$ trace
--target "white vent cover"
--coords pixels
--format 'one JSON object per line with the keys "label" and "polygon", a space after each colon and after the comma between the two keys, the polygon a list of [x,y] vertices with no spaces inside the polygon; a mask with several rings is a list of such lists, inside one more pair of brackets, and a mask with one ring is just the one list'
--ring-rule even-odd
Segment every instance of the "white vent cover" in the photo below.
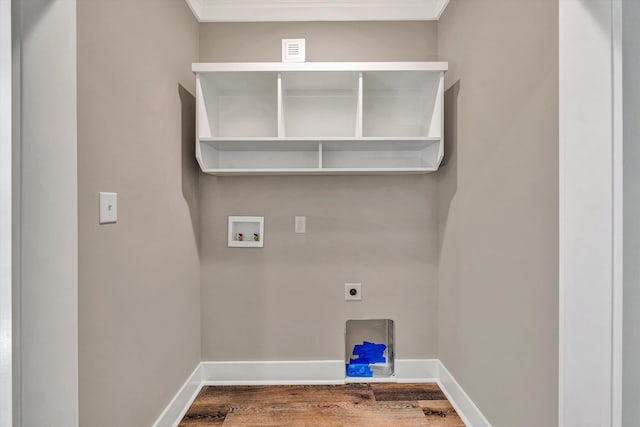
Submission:
{"label": "white vent cover", "polygon": [[305,39],[282,39],[282,62],[305,62]]}

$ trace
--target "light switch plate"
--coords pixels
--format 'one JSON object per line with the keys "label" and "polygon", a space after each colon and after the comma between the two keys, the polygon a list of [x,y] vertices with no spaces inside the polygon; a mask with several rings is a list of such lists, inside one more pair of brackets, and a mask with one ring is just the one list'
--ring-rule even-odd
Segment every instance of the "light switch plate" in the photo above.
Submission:
{"label": "light switch plate", "polygon": [[295,233],[301,234],[306,233],[306,216],[295,216]]}
{"label": "light switch plate", "polygon": [[105,192],[100,192],[99,215],[99,224],[117,223],[117,193]]}

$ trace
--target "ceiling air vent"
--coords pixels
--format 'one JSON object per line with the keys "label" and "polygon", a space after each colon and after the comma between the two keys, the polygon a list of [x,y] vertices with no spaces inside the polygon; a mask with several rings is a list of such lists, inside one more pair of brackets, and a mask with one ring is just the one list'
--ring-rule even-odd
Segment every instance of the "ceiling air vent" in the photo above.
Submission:
{"label": "ceiling air vent", "polygon": [[282,62],[305,62],[305,39],[282,39]]}

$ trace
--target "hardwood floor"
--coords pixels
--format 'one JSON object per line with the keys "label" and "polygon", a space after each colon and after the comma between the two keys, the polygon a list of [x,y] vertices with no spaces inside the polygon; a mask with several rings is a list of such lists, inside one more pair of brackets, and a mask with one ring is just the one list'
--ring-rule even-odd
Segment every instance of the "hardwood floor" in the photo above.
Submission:
{"label": "hardwood floor", "polygon": [[363,384],[304,386],[204,386],[182,421],[180,427],[221,426],[226,427],[419,427],[465,427],[462,421],[439,388],[437,384],[414,384],[373,383]]}

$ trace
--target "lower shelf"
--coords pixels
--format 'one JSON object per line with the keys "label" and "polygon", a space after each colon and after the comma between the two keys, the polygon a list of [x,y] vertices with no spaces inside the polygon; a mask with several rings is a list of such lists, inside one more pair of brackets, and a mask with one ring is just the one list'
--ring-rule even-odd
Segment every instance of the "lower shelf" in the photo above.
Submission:
{"label": "lower shelf", "polygon": [[401,139],[357,138],[333,139],[326,141],[305,139],[279,138],[259,140],[200,140],[198,158],[203,172],[215,175],[322,175],[373,174],[424,174],[436,171],[442,158],[442,146],[440,138],[407,138]]}
{"label": "lower shelf", "polygon": [[208,142],[200,144],[201,166],[204,172],[211,170],[253,170],[298,169],[319,168],[319,143],[313,143],[293,141],[221,141],[219,142]]}
{"label": "lower shelf", "polygon": [[389,168],[385,169],[377,168],[362,168],[358,169],[336,168],[320,168],[288,169],[284,168],[282,169],[207,169],[202,171],[205,173],[218,176],[243,175],[258,175],[262,176],[271,175],[374,175],[382,175],[425,174],[434,172],[438,169],[426,168]]}

